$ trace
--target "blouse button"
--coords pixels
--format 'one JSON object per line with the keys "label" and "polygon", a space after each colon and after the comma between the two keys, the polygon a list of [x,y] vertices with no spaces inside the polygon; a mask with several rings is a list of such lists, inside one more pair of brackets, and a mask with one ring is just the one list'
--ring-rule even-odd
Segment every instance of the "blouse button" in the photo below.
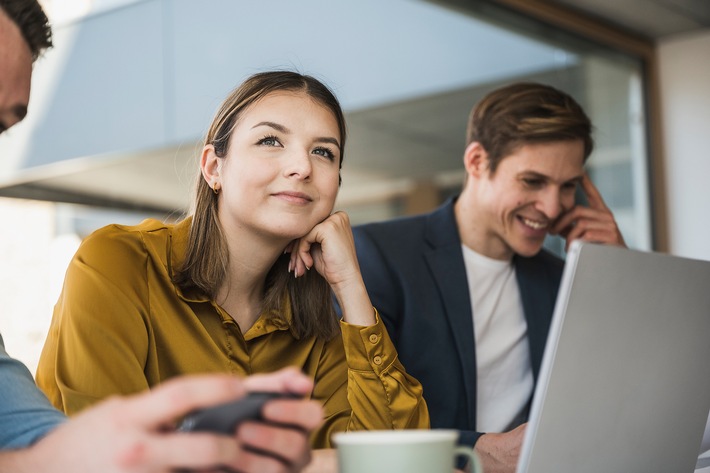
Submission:
{"label": "blouse button", "polygon": [[372,334],[369,336],[369,340],[372,344],[376,344],[379,338],[376,334]]}
{"label": "blouse button", "polygon": [[382,358],[379,356],[375,356],[373,359],[374,363],[377,365],[381,365],[382,361]]}

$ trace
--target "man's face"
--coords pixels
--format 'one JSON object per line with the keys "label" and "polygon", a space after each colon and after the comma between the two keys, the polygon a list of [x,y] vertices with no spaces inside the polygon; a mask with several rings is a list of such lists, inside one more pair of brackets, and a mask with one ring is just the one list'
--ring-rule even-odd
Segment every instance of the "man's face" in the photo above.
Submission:
{"label": "man's face", "polygon": [[[462,196],[473,210],[469,214],[471,230],[476,235],[469,244],[475,250],[494,259],[508,259],[514,254],[533,256],[539,252],[546,236],[556,220],[573,207],[575,190],[583,175],[584,151],[582,140],[576,140],[524,145],[500,161],[495,173],[491,174],[487,164],[487,157],[483,158],[483,164],[479,171],[471,175],[470,184]],[[466,244],[465,234],[462,240]]]}
{"label": "man's face", "polygon": [[32,68],[33,62],[31,52],[18,27],[0,10],[0,134],[23,119],[26,114],[29,100]]}

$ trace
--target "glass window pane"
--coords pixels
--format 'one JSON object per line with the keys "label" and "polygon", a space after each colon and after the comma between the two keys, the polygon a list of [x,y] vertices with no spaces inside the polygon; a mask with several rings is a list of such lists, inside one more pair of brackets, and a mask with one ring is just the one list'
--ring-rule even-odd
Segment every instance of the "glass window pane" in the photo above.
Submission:
{"label": "glass window pane", "polygon": [[[459,191],[464,177],[462,162],[466,121],[471,107],[490,90],[515,81],[537,81],[557,87],[569,93],[581,103],[594,123],[595,150],[587,164],[590,175],[614,214],[628,245],[635,248],[651,249],[651,238],[642,64],[640,59],[628,56],[523,17],[490,6],[468,5],[462,8],[457,2],[431,2],[443,10],[456,3],[456,14],[473,19],[465,25],[472,30],[494,28],[507,36],[507,42],[499,41],[465,44],[446,34],[450,25],[439,24],[441,47],[453,56],[478,68],[498,72],[487,77],[461,76],[463,80],[454,87],[443,87],[435,92],[353,111],[348,114],[351,135],[341,203],[352,215],[354,222],[384,219],[403,214],[425,211]],[[515,71],[505,70],[497,65],[515,63],[522,47],[539,52],[534,61]],[[556,238],[550,238],[546,246],[562,254],[563,243]],[[406,8],[400,15],[401,24],[409,24]],[[454,68],[441,73],[456,76]]]}

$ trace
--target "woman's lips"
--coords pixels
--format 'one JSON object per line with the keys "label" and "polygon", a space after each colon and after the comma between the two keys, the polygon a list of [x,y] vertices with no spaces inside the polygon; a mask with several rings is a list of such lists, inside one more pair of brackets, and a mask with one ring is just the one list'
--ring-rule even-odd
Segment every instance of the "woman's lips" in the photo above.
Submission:
{"label": "woman's lips", "polygon": [[305,204],[311,202],[312,198],[308,195],[300,192],[285,191],[283,192],[279,192],[272,195],[278,198],[289,202],[301,204]]}

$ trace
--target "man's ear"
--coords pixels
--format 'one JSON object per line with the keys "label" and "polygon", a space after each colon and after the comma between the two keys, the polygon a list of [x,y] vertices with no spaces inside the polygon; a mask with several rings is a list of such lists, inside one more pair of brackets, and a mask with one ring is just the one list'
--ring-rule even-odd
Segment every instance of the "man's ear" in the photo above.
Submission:
{"label": "man's ear", "polygon": [[200,164],[202,175],[205,180],[210,187],[215,190],[219,190],[222,186],[220,172],[222,159],[217,156],[213,145],[209,144],[204,147],[201,155]]}
{"label": "man's ear", "polygon": [[488,154],[480,142],[474,141],[468,145],[464,153],[463,162],[464,160],[464,166],[468,175],[477,178],[481,178],[487,172],[489,167]]}

